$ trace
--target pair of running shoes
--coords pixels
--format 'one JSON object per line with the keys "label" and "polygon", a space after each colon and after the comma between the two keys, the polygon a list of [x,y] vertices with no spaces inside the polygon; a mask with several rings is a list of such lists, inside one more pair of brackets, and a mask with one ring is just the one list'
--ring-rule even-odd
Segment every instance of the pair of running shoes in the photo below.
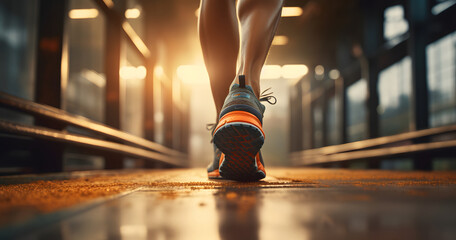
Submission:
{"label": "pair of running shoes", "polygon": [[245,76],[239,75],[239,84],[233,84],[225,101],[220,114],[218,122],[212,130],[212,139],[214,146],[214,159],[207,169],[209,179],[226,179],[240,181],[257,181],[266,177],[266,173],[262,156],[260,151],[265,139],[265,135],[262,128],[262,123],[265,107],[260,101],[267,101],[272,104],[275,104],[276,100],[271,94],[262,94],[259,99],[255,95],[251,86],[245,85]]}

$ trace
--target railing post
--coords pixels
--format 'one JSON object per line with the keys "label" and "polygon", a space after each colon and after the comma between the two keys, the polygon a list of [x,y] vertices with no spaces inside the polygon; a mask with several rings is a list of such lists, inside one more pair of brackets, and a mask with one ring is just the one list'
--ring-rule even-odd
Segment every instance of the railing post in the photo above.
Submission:
{"label": "railing post", "polygon": [[147,73],[145,81],[144,94],[144,133],[145,138],[154,142],[155,138],[154,101],[154,70],[155,68],[157,55],[156,50],[156,30],[154,15],[154,5],[157,4],[153,1],[144,0],[140,3],[144,6],[145,29],[144,27],[145,35],[145,43],[150,50],[151,54],[149,58],[146,61],[146,65]]}
{"label": "railing post", "polygon": [[[119,74],[120,64],[121,39],[122,35],[121,23],[109,14],[107,14],[106,29],[106,38],[107,40],[105,46],[105,71],[106,75],[105,98],[106,103],[105,106],[105,123],[109,126],[117,129],[121,129],[121,110],[120,87],[120,78]],[[113,154],[105,155],[105,168],[110,169],[117,169],[123,167],[123,156]]]}
{"label": "railing post", "polygon": [[[411,59],[412,92],[411,96],[412,116],[412,130],[420,130],[429,128],[429,112],[428,91],[427,76],[426,53],[427,37],[428,33],[427,24],[430,12],[427,0],[408,0],[408,17],[410,24],[410,34],[408,48]],[[419,154],[414,159],[414,169],[431,170],[432,166],[431,157],[427,154]],[[425,138],[423,139],[415,140],[414,143],[428,142],[429,138]]]}
{"label": "railing post", "polygon": [[[35,98],[35,102],[58,108],[61,108],[62,98],[61,69],[65,15],[67,11],[67,0],[40,0],[39,5],[38,36],[36,75]],[[55,172],[63,170],[63,145],[47,142],[41,142],[34,153],[34,158],[37,159],[37,170],[41,172]],[[65,126],[51,121],[39,118],[35,118],[35,125],[47,127],[62,130]]]}
{"label": "railing post", "polygon": [[377,52],[383,41],[383,7],[378,5],[380,4],[367,2],[364,5],[364,23],[363,27],[364,33],[364,42],[363,47],[364,53],[361,59],[361,72],[362,78],[366,79],[368,87],[367,107],[368,111],[367,115],[368,133],[368,138],[375,138],[379,136],[379,116],[377,110],[379,104],[378,83],[378,65],[376,60],[378,57]]}

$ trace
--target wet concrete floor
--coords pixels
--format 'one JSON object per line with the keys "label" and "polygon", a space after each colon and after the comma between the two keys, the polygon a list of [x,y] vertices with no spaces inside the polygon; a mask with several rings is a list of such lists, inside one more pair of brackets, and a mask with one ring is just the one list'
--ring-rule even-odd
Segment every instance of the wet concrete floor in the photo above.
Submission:
{"label": "wet concrete floor", "polygon": [[378,171],[270,168],[266,179],[260,182],[246,183],[207,180],[204,169],[160,170],[129,172],[84,172],[36,176],[0,177],[0,239],[456,239],[456,172],[400,172]]}

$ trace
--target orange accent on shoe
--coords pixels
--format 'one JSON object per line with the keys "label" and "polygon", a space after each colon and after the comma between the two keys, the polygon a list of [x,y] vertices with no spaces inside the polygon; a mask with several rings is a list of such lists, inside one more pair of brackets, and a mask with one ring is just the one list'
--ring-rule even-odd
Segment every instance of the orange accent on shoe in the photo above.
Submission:
{"label": "orange accent on shoe", "polygon": [[258,169],[259,170],[263,171],[266,175],[265,167],[264,169],[264,167],[260,160],[260,156],[258,152],[255,158],[257,163]]}
{"label": "orange accent on shoe", "polygon": [[219,167],[220,167],[222,163],[225,158],[225,154],[223,153],[221,153],[221,156],[219,160]]}
{"label": "orange accent on shoe", "polygon": [[264,137],[265,135],[263,131],[261,122],[260,122],[256,116],[250,113],[243,111],[233,111],[226,114],[220,119],[218,124],[214,132],[215,133],[219,128],[228,123],[235,122],[243,122],[251,124],[257,127],[262,133]]}
{"label": "orange accent on shoe", "polygon": [[[214,170],[208,173],[208,178],[222,178],[220,174],[219,169],[215,169],[217,170]],[[223,154],[222,152],[219,160],[219,166],[221,165],[225,156],[224,152]]]}
{"label": "orange accent on shoe", "polygon": [[218,169],[217,169],[213,171],[208,173],[208,177],[211,178],[220,178],[221,176]]}

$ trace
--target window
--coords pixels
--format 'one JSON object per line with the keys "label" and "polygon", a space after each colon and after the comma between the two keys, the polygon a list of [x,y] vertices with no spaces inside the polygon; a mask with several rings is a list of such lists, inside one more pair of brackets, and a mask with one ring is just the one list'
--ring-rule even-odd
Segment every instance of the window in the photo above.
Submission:
{"label": "window", "polygon": [[347,138],[349,142],[355,141],[362,140],[367,138],[367,111],[366,107],[367,93],[367,82],[365,79],[361,79],[356,82],[347,88]]}
{"label": "window", "polygon": [[431,11],[433,15],[437,15],[443,12],[447,9],[456,4],[456,0],[434,0],[435,5],[433,7],[432,5]]}
{"label": "window", "polygon": [[[34,76],[35,70],[37,23],[38,14],[36,1],[19,0],[6,0],[0,2],[0,91],[22,98],[30,100],[34,100],[35,80]],[[24,123],[32,123],[32,118],[16,112],[0,109],[0,117],[6,119]]]}
{"label": "window", "polygon": [[456,32],[428,45],[426,49],[427,57],[427,68],[429,92],[429,118],[430,126],[434,127],[451,124],[456,122],[456,79],[455,75],[456,69]]}
{"label": "window", "polygon": [[316,101],[314,106],[312,116],[313,114],[313,148],[316,148],[323,147],[323,122],[324,124],[323,117],[323,110],[322,105],[323,105],[321,101]]}
{"label": "window", "polygon": [[339,144],[340,142],[339,128],[340,120],[338,117],[339,116],[339,106],[340,102],[339,99],[334,96],[333,95],[330,99],[329,97],[326,117],[327,131],[327,141],[328,145],[332,145]]}
{"label": "window", "polygon": [[384,38],[389,41],[407,32],[409,27],[407,21],[404,17],[404,10],[403,6],[399,5],[397,5],[386,8],[384,12]]}
{"label": "window", "polygon": [[378,89],[379,93],[379,105],[378,109],[379,119],[379,135],[384,136],[409,131],[411,110],[410,107],[411,81],[411,61],[410,57],[405,57],[405,58],[385,69],[379,73]]}
{"label": "window", "polygon": [[121,129],[132,134],[142,137],[144,135],[143,130],[144,102],[144,85],[146,74],[146,69],[143,61],[132,47],[124,39],[123,44],[120,67],[121,115]]}
{"label": "window", "polygon": [[[105,89],[106,79],[104,71],[104,60],[105,27],[106,21],[104,16],[97,8],[93,1],[89,0],[72,0],[68,3],[70,8],[66,25],[68,44],[68,80],[66,89],[63,89],[64,93],[63,105],[65,110],[71,113],[81,115],[100,122],[104,122],[105,94]],[[64,58],[62,64],[66,64]]]}

